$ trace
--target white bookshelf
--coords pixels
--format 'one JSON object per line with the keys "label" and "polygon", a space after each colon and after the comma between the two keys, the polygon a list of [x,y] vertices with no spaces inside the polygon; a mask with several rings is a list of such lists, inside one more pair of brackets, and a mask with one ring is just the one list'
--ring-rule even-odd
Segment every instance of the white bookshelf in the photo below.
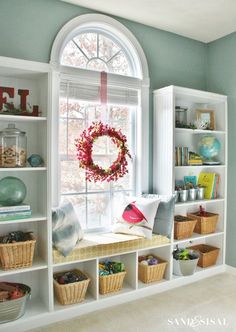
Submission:
{"label": "white bookshelf", "polygon": [[[198,177],[201,172],[211,172],[220,174],[220,184],[217,198],[209,200],[199,200],[183,202],[179,202],[175,204],[175,214],[185,215],[189,213],[197,211],[201,204],[208,212],[214,212],[219,214],[219,219],[215,233],[205,235],[193,233],[192,238],[181,240],[174,240],[172,232],[171,245],[172,252],[177,244],[181,247],[185,247],[196,244],[205,244],[214,245],[220,248],[220,253],[216,265],[206,271],[218,271],[218,267],[224,266],[225,262],[226,217],[227,201],[227,139],[228,135],[227,120],[227,97],[222,95],[196,90],[174,86],[167,87],[154,91],[154,146],[153,150],[154,156],[153,176],[154,192],[161,194],[170,194],[174,193],[175,187],[175,180],[183,180],[184,176],[193,175]],[[219,155],[220,165],[182,166],[175,166],[175,146],[188,146],[190,151],[198,152],[198,143],[200,138],[206,134],[211,134],[218,138],[221,144],[221,149]],[[194,123],[195,113],[196,109],[207,109],[214,110],[215,118],[216,130],[204,130],[180,128],[175,128],[175,106],[188,107],[187,116],[188,123]],[[192,279],[192,277],[179,277],[172,275],[173,280],[183,280]],[[198,268],[197,275],[205,275],[206,269]]]}
{"label": "white bookshelf", "polygon": [[[27,167],[17,168],[0,168],[0,179],[9,176],[14,176],[19,178],[25,183],[27,190],[27,194],[24,202],[30,204],[32,211],[32,217],[18,220],[12,220],[0,222],[0,236],[5,235],[12,231],[22,230],[23,231],[32,231],[36,238],[36,242],[35,253],[32,266],[27,268],[15,269],[4,271],[0,268],[0,281],[12,281],[25,283],[32,288],[32,301],[28,304],[28,308],[24,319],[29,319],[35,316],[41,315],[51,310],[53,301],[50,297],[51,282],[49,276],[52,272],[51,263],[51,219],[50,174],[50,100],[49,95],[50,69],[50,65],[15,59],[11,59],[0,57],[0,74],[1,86],[15,88],[15,93],[14,98],[10,98],[6,93],[5,95],[10,103],[12,101],[17,108],[20,102],[17,89],[29,89],[29,94],[26,101],[33,105],[39,105],[39,111],[41,112],[40,117],[0,114],[0,130],[6,128],[9,123],[14,123],[17,128],[26,132],[27,140],[27,154],[28,158],[32,153],[41,155],[44,160],[44,165],[41,167],[32,167],[27,163]],[[21,320],[7,324],[0,324],[0,330],[5,331],[8,327],[11,332],[14,326],[17,327]]]}
{"label": "white bookshelf", "polygon": [[[56,105],[58,101],[52,100],[57,94],[52,80],[55,73],[49,65],[27,61],[0,57],[0,77],[2,86],[12,86],[16,88],[26,88],[32,91],[31,103],[40,105],[41,117],[29,117],[0,115],[0,130],[6,127],[9,122],[13,122],[22,130],[26,131],[28,142],[28,155],[35,153],[40,154],[46,163],[43,167],[33,168],[28,165],[24,168],[0,169],[0,178],[10,175],[16,176],[23,180],[27,187],[27,196],[25,201],[31,205],[33,212],[30,218],[18,220],[12,220],[0,223],[0,236],[14,230],[33,231],[37,239],[34,261],[32,267],[16,270],[4,271],[0,269],[0,281],[8,281],[21,282],[30,286],[32,291],[32,298],[28,304],[25,316],[15,321],[0,325],[0,331],[9,332],[16,331],[25,331],[58,321],[68,319],[103,308],[151,295],[210,276],[225,270],[224,261],[225,251],[226,189],[227,167],[227,119],[223,120],[224,125],[220,125],[216,133],[224,143],[224,153],[221,157],[225,165],[214,166],[215,170],[223,176],[224,182],[218,199],[209,201],[191,202],[176,205],[176,210],[182,213],[195,210],[200,203],[210,211],[217,211],[220,215],[217,232],[209,236],[201,236],[194,234],[193,238],[184,240],[183,245],[188,245],[189,241],[211,243],[221,247],[221,252],[216,266],[210,269],[201,269],[195,275],[188,277],[176,277],[172,275],[172,253],[175,243],[172,237],[169,243],[138,250],[131,250],[125,253],[120,252],[112,255],[56,264],[52,260],[51,219],[51,204],[52,175],[51,152],[54,148],[51,141],[52,129],[52,101]],[[173,158],[175,136],[181,135],[187,138],[203,134],[186,130],[174,131],[174,105],[181,99],[185,105],[196,102],[203,103],[214,103],[221,114],[226,114],[226,97],[198,91],[173,87],[155,91],[154,97],[155,111],[154,136],[154,187],[157,193],[169,194],[173,192],[174,181],[176,174],[182,175],[189,171],[198,173],[209,166],[190,168],[175,168]],[[60,305],[55,298],[53,290],[53,272],[77,268],[88,274],[91,279],[86,297],[84,302],[67,306]],[[98,263],[106,258],[117,259],[125,263],[127,274],[122,291],[108,295],[99,295],[99,278]],[[161,257],[168,262],[164,278],[161,282],[146,284],[141,283],[138,279],[138,256],[151,253]]]}

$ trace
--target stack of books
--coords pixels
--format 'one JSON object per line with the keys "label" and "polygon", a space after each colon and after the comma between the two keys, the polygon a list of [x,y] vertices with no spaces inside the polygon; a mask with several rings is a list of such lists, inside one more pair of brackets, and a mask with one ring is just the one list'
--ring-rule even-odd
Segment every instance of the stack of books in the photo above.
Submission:
{"label": "stack of books", "polygon": [[215,173],[202,173],[204,172],[200,173],[198,180],[198,185],[204,187],[205,187],[205,191],[204,196],[205,199],[214,199],[218,197],[218,191],[220,179],[220,175]]}
{"label": "stack of books", "polygon": [[202,158],[196,153],[191,151],[189,153],[188,165],[193,166],[199,166],[203,164]]}
{"label": "stack of books", "polygon": [[24,204],[20,204],[22,205],[10,206],[0,206],[0,221],[5,221],[23,219],[28,218],[32,215],[32,211],[30,205]]}
{"label": "stack of books", "polygon": [[189,156],[188,147],[176,147],[175,150],[175,166],[187,166],[188,164],[188,158]]}

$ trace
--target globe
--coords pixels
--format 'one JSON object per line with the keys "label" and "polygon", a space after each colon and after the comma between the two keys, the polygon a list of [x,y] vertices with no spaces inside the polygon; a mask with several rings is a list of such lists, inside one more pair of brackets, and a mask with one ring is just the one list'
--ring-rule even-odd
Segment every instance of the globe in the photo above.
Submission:
{"label": "globe", "polygon": [[209,135],[207,135],[202,137],[199,143],[199,153],[202,158],[207,161],[214,161],[214,158],[218,156],[221,146],[220,142],[219,141],[216,137]]}
{"label": "globe", "polygon": [[16,177],[9,176],[0,180],[0,204],[4,206],[12,206],[20,204],[23,202],[26,196],[26,191],[27,193],[26,187],[23,181]]}

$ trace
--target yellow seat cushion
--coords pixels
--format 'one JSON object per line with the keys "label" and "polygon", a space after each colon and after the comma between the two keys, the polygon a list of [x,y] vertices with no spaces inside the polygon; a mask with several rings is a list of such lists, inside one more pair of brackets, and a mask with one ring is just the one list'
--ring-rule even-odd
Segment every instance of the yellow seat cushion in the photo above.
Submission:
{"label": "yellow seat cushion", "polygon": [[132,235],[119,234],[109,233],[95,233],[91,234],[86,234],[83,240],[81,240],[73,251],[65,258],[60,252],[53,248],[53,258],[54,264],[67,262],[71,262],[80,260],[84,260],[99,257],[103,257],[115,254],[120,254],[140,249],[152,247],[156,247],[160,245],[166,244],[170,242],[169,238],[165,236],[153,234],[152,239],[148,239]]}

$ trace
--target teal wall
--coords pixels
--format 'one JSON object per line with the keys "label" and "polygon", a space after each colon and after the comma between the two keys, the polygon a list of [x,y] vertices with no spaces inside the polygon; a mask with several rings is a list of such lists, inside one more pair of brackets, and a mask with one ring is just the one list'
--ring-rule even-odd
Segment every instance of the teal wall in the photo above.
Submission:
{"label": "teal wall", "polygon": [[235,58],[236,50],[236,33],[234,33],[209,44],[208,45],[207,54],[208,54],[207,77],[207,90],[227,95],[228,97],[228,114],[229,136],[229,144],[228,149],[229,153],[228,162],[229,166],[228,173],[228,212],[227,235],[227,247],[226,254],[227,252],[226,263],[227,263],[236,267],[236,221],[236,206],[235,202],[236,196],[236,179],[235,175],[236,165],[236,153],[235,149],[236,135],[236,56]]}
{"label": "teal wall", "polygon": [[[64,24],[73,18],[79,15],[94,12],[88,9],[72,5],[56,0],[0,0],[0,56],[12,57],[45,62],[49,62],[51,48],[55,37]],[[114,17],[126,26],[136,37],[140,43],[146,55],[149,67],[151,88],[150,95],[150,142],[152,137],[152,89],[156,89],[168,85],[176,85],[189,87],[199,89],[206,89],[206,52],[207,46],[202,43],[170,33],[127,20],[116,17]],[[152,147],[150,143],[150,173],[152,175]],[[150,177],[150,190],[152,190],[152,177]]]}
{"label": "teal wall", "polygon": [[[50,57],[50,52],[54,39],[61,28],[66,22],[79,15],[92,12],[91,10],[66,3],[56,0],[0,0],[0,55],[44,62],[48,62]],[[206,88],[205,72],[206,58],[206,46],[202,43],[170,33],[159,30],[140,24],[123,19],[116,18],[130,29],[139,41],[146,54],[150,71],[151,84],[153,88],[157,88],[171,84],[186,86],[202,89]]]}

